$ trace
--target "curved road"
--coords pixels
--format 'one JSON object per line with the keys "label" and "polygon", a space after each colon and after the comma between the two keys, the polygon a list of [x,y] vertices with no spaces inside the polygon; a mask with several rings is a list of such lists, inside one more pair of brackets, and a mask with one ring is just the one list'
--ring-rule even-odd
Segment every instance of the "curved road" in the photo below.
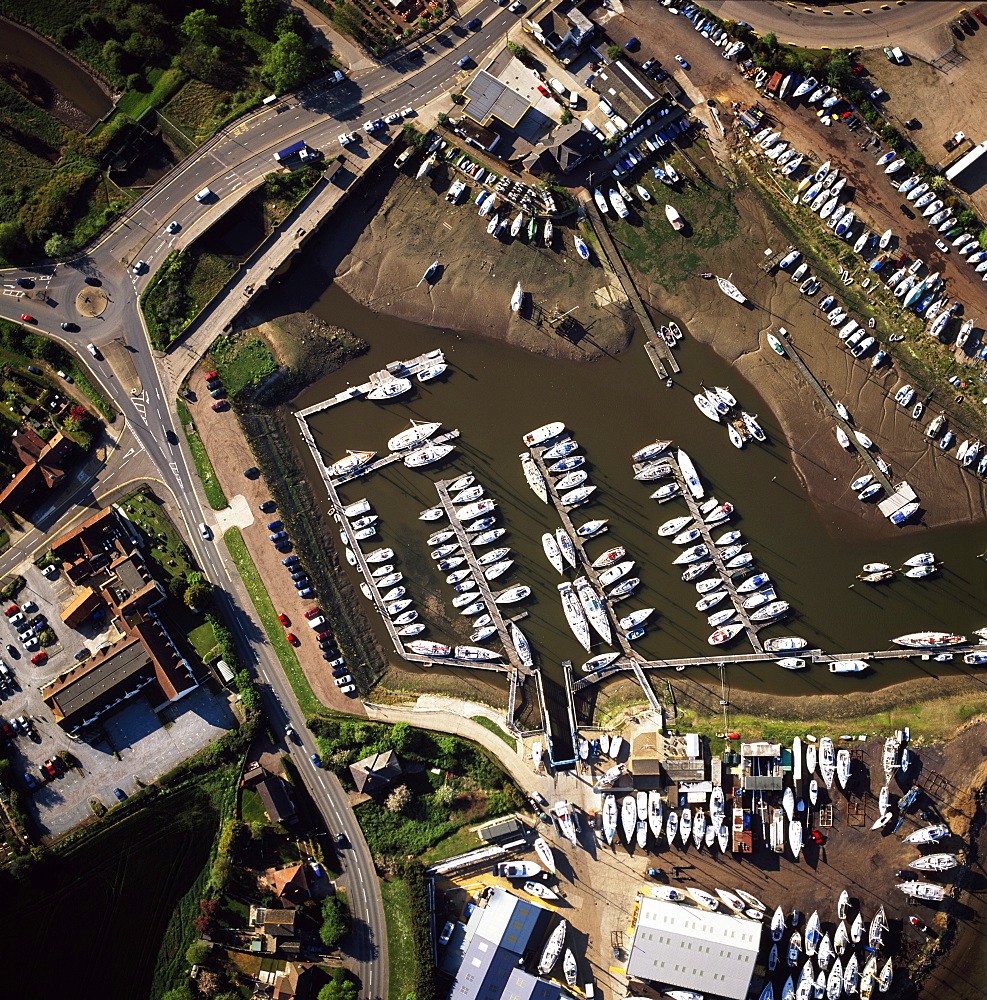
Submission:
{"label": "curved road", "polygon": [[952,40],[946,26],[964,7],[962,3],[940,2],[932,3],[927,0],[879,0],[841,4],[811,5],[772,1],[752,3],[748,0],[705,0],[703,6],[722,19],[747,21],[758,34],[775,33],[779,41],[809,48],[878,48],[890,45],[902,46],[927,59],[932,59],[948,48]]}
{"label": "curved road", "polygon": [[[420,107],[449,90],[452,79],[464,73],[455,63],[465,54],[477,62],[516,22],[518,16],[488,0],[482,0],[465,16],[389,65],[372,69],[331,89],[316,85],[245,117],[224,129],[149,191],[82,256],[67,263],[4,271],[5,294],[0,300],[0,316],[16,321],[23,311],[37,318],[32,328],[52,336],[74,351],[125,419],[125,428],[114,433],[117,443],[108,445],[106,463],[82,486],[105,501],[136,480],[123,469],[131,460],[172,496],[199,565],[217,587],[219,601],[232,622],[243,662],[253,667],[275,732],[289,720],[299,738],[287,746],[332,838],[341,831],[347,843],[338,852],[354,921],[349,950],[365,998],[386,998],[388,991],[386,927],[372,858],[338,779],[309,762],[315,748],[290,685],[254,617],[249,598],[219,544],[201,536],[198,525],[213,521],[181,434],[173,404],[179,387],[171,384],[159,354],[151,349],[138,305],[139,294],[167,255],[221,215],[245,185],[253,185],[274,168],[273,152],[300,139],[332,156],[343,131],[359,131],[362,143],[350,145],[347,156],[360,156],[361,145],[381,141],[363,133],[362,123],[408,107]],[[87,277],[106,291],[108,304],[99,318],[86,318],[74,306]],[[38,529],[27,532],[5,559],[24,558],[45,539]],[[17,277],[33,279],[38,297],[18,299]],[[212,203],[200,204],[193,196],[207,185],[216,196]],[[62,512],[73,510],[68,496],[51,513],[53,525]],[[479,31],[468,31],[464,25],[477,15],[484,23]],[[103,352],[117,359],[128,355],[132,366],[108,363]],[[92,342],[101,352],[93,359],[84,346]],[[136,261],[147,262],[143,274],[132,273]],[[177,233],[166,232],[171,222],[178,222]]]}

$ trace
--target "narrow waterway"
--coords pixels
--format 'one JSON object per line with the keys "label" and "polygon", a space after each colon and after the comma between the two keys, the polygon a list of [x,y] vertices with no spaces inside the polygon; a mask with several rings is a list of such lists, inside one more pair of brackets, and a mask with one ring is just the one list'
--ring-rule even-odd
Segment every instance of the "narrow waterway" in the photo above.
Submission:
{"label": "narrow waterway", "polygon": [[[797,634],[833,653],[891,648],[891,637],[918,630],[970,631],[986,625],[980,599],[987,583],[987,565],[976,556],[984,549],[980,529],[911,530],[886,540],[868,542],[867,521],[839,522],[809,502],[787,463],[788,450],[757,392],[711,351],[686,339],[678,352],[684,375],[670,390],[656,377],[638,338],[625,354],[582,365],[553,361],[482,338],[429,329],[372,313],[331,286],[312,308],[327,321],[349,328],[372,344],[371,352],[313,387],[297,402],[309,406],[394,361],[442,347],[451,366],[446,376],[385,405],[359,400],[329,410],[311,422],[318,444],[330,461],[343,456],[347,448],[386,451],[386,440],[415,420],[436,420],[463,433],[452,456],[438,465],[414,472],[397,463],[344,489],[345,500],[368,496],[380,518],[378,536],[364,544],[392,546],[409,595],[429,627],[424,636],[439,641],[467,641],[470,624],[451,607],[452,590],[430,560],[425,538],[442,523],[418,521],[417,514],[437,501],[432,481],[473,471],[499,504],[499,523],[509,531],[497,545],[509,545],[515,566],[497,581],[497,589],[525,582],[533,588],[523,627],[551,677],[563,658],[580,665],[587,657],[566,626],[556,587],[562,578],[548,565],[539,539],[558,526],[557,518],[527,488],[518,459],[522,433],[551,420],[563,420],[580,443],[596,494],[575,516],[575,523],[608,517],[610,530],[590,545],[591,556],[624,544],[642,583],[634,595],[618,605],[620,614],[651,605],[659,610],[636,647],[647,659],[709,655],[707,615],[694,609],[698,594],[671,563],[680,550],[654,533],[657,524],[686,511],[681,500],[659,505],[649,498],[652,486],[633,481],[629,454],[657,437],[672,439],[691,454],[711,494],[735,504],[738,511],[720,530],[741,529],[759,570],[769,573],[781,598],[792,603],[791,617],[761,632],[762,637]],[[796,675],[768,664],[730,668],[730,682],[736,687],[792,694],[874,689],[895,681],[976,668],[917,659],[879,662],[865,675],[838,678],[819,666]],[[724,428],[702,417],[692,399],[700,384],[728,386],[744,408],[759,415],[770,443],[738,450],[730,445]],[[913,554],[930,548],[944,564],[941,573],[926,580],[897,579],[890,585],[871,587],[854,581],[864,561],[884,561],[896,566]],[[302,266],[285,283],[289,301],[294,281],[308,284],[317,277]],[[743,637],[722,650],[750,652]]]}

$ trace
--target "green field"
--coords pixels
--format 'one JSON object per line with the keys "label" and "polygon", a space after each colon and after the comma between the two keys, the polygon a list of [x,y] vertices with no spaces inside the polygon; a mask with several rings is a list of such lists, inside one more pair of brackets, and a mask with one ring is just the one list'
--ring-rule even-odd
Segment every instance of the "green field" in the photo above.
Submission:
{"label": "green field", "polygon": [[218,820],[211,794],[201,783],[144,800],[143,808],[106,821],[97,835],[84,838],[79,846],[46,856],[21,882],[8,877],[4,889],[4,908],[0,923],[6,954],[20,958],[6,963],[4,981],[9,992],[48,998],[65,995],[67,988],[77,1000],[116,997],[147,998],[161,942],[173,910],[196,879],[208,859]]}
{"label": "green field", "polygon": [[404,879],[394,877],[380,882],[387,932],[389,976],[389,1000],[404,1000],[413,993],[414,977],[414,937],[409,908],[407,884]]}

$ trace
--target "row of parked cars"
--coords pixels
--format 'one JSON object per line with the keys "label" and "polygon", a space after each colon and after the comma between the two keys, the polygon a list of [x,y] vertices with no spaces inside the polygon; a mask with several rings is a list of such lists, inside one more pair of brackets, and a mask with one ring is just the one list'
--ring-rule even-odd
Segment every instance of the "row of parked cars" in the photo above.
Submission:
{"label": "row of parked cars", "polygon": [[[16,632],[16,637],[23,647],[33,653],[30,661],[36,665],[47,661],[47,655],[40,647],[38,636],[49,627],[46,616],[40,613],[29,618],[27,612],[37,611],[37,607],[30,601],[22,609],[15,604],[10,605],[5,609],[4,613],[9,623]],[[12,644],[7,644],[7,650],[13,656],[19,655]]]}

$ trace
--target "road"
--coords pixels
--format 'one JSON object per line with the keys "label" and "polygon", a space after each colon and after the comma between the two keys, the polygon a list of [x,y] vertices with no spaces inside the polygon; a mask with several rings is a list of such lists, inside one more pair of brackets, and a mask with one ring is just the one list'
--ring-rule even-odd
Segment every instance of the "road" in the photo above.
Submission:
{"label": "road", "polygon": [[896,45],[930,60],[948,48],[951,40],[945,27],[964,7],[958,3],[931,3],[926,0],[881,0],[825,6],[763,1],[754,4],[748,0],[708,0],[701,5],[722,19],[745,21],[761,35],[772,33],[782,42],[809,48],[871,48]]}

